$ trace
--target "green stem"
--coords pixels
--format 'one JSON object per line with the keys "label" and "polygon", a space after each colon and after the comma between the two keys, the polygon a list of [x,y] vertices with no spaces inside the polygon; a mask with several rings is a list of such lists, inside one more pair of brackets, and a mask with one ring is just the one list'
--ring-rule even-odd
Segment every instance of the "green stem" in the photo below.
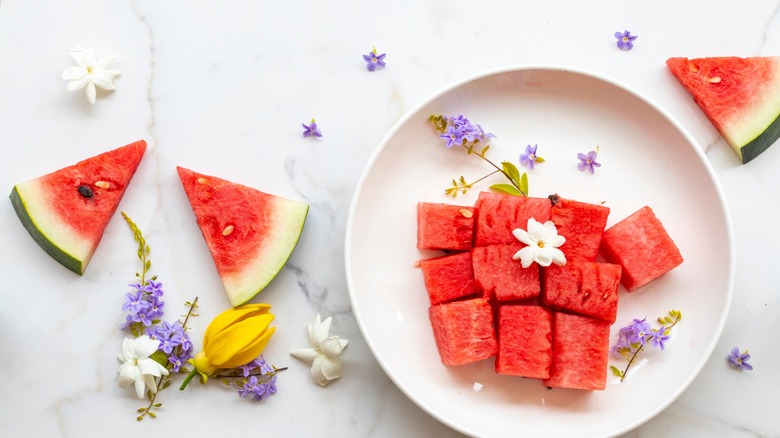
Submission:
{"label": "green stem", "polygon": [[179,389],[183,390],[187,387],[189,383],[198,373],[197,369],[193,369],[187,376],[182,383],[182,384]]}
{"label": "green stem", "polygon": [[[503,170],[503,168],[498,166],[492,161],[481,154],[475,154],[488,163],[497,170],[473,182],[472,185],[482,180],[499,172],[505,176],[512,186],[525,195],[524,191],[519,187],[517,183]],[[469,147],[464,143],[460,145],[468,151]]]}

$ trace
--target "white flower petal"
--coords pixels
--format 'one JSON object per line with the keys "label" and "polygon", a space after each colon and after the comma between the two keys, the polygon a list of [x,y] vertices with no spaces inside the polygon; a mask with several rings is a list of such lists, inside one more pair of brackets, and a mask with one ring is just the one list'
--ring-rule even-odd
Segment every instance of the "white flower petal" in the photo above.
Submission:
{"label": "white flower petal", "polygon": [[96,61],[94,51],[90,49],[80,48],[82,47],[78,47],[69,51],[70,56],[75,60],[78,65],[85,68],[88,66],[95,64]]}
{"label": "white flower petal", "polygon": [[317,351],[313,348],[308,348],[304,349],[300,349],[290,352],[291,355],[297,358],[310,362],[316,359],[318,355]]}
{"label": "white flower petal", "polygon": [[138,378],[140,379],[135,380],[135,387],[136,393],[139,398],[144,398],[144,396],[145,388],[146,384],[143,378]]}
{"label": "white flower petal", "polygon": [[138,367],[141,374],[145,376],[150,376],[159,377],[162,375],[168,375],[169,373],[167,369],[157,362],[150,358],[138,360]]}
{"label": "white flower petal", "polygon": [[543,224],[544,230],[544,235],[543,240],[547,243],[552,242],[558,235],[557,229],[555,225],[552,221],[547,221]]}
{"label": "white flower petal", "polygon": [[98,70],[94,71],[91,77],[92,82],[98,87],[104,90],[114,90],[116,87],[115,80],[113,75],[110,71],[104,70]]}
{"label": "white flower petal", "polygon": [[516,239],[523,243],[527,245],[529,245],[533,244],[533,241],[529,235],[528,232],[522,229],[518,228],[517,228],[512,231],[512,233]]}
{"label": "white flower petal", "polygon": [[328,337],[329,332],[332,321],[332,317],[328,317],[320,323],[314,325],[312,332],[312,345],[316,348],[321,347],[321,343]]}
{"label": "white flower petal", "polygon": [[323,352],[327,355],[332,357],[340,355],[348,342],[347,339],[342,343],[338,336],[332,336],[327,338],[321,342],[321,348]]}
{"label": "white flower petal", "polygon": [[332,357],[322,356],[319,359],[320,370],[324,377],[330,380],[338,379],[341,375],[341,363],[340,359]]}
{"label": "white flower petal", "polygon": [[534,257],[535,261],[541,266],[546,267],[550,266],[553,260],[552,250],[555,248],[540,248],[535,252]]}
{"label": "white flower petal", "polygon": [[160,341],[151,339],[148,335],[142,335],[136,339],[136,344],[134,348],[139,358],[147,358],[157,351],[160,345]]}
{"label": "white flower petal", "polygon": [[69,92],[81,89],[91,83],[89,76],[85,76],[81,78],[74,80],[68,82],[66,89]]}
{"label": "white flower petal", "polygon": [[321,360],[319,356],[313,363],[311,369],[311,374],[317,384],[324,387],[329,383],[329,381],[322,372],[321,367]]}
{"label": "white flower petal", "polygon": [[514,260],[521,260],[521,267],[525,268],[529,267],[534,260],[534,250],[535,246],[526,246],[517,252],[513,257]]}
{"label": "white flower petal", "polygon": [[76,66],[72,66],[74,67],[70,67],[63,71],[62,75],[62,79],[70,81],[79,79],[84,78],[87,74],[86,69]]}
{"label": "white flower petal", "polygon": [[118,372],[119,375],[118,380],[118,386],[122,388],[126,388],[132,383],[136,381],[140,376],[140,374],[137,367],[133,366],[130,362],[128,362],[121,365]]}
{"label": "white flower petal", "polygon": [[545,234],[546,236],[546,231],[545,226],[534,219],[530,218],[527,223],[527,231],[531,239],[534,241],[544,240]]}
{"label": "white flower petal", "polygon": [[552,257],[552,261],[557,265],[565,265],[567,261],[564,254],[560,249],[556,248],[551,248]]}
{"label": "white flower petal", "polygon": [[117,55],[112,55],[100,61],[94,63],[94,68],[97,69],[101,70],[105,70],[109,67],[116,61],[117,57]]}
{"label": "white flower petal", "polygon": [[557,248],[563,245],[566,241],[565,237],[563,236],[557,235],[555,238],[548,242],[547,241],[547,245],[552,247]]}
{"label": "white flower petal", "polygon": [[157,392],[157,382],[155,381],[155,377],[154,377],[150,375],[144,375],[144,382],[145,384],[153,394]]}
{"label": "white flower petal", "polygon": [[96,89],[94,84],[91,81],[87,83],[86,88],[86,97],[90,104],[94,105],[95,104],[96,96]]}

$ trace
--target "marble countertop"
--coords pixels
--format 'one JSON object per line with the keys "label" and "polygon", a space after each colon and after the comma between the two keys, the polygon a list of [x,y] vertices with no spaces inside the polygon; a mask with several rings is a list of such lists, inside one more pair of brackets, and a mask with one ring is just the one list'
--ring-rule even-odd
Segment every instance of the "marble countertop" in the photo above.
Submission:
{"label": "marble countertop", "polygon": [[[171,318],[176,318],[176,304],[199,296],[200,317],[193,319],[193,333],[201,333],[211,318],[229,305],[174,168],[177,164],[310,204],[310,213],[298,247],[275,281],[254,300],[273,304],[278,330],[264,355],[277,365],[290,367],[280,377],[278,394],[260,404],[250,403],[218,385],[193,385],[186,391],[164,390],[158,418],[135,422],[135,410],[144,404],[131,392],[116,386],[123,297],[138,268],[132,235],[118,214],[109,224],[94,258],[83,277],[73,274],[50,259],[23,230],[9,202],[0,203],[2,298],[0,309],[1,436],[69,437],[239,433],[297,436],[459,436],[406,398],[383,372],[362,337],[351,308],[344,268],[344,243],[349,205],[362,171],[385,133],[407,112],[448,85],[484,72],[517,65],[553,65],[589,71],[611,78],[644,94],[675,117],[704,151],[719,180],[732,215],[736,245],[736,281],[730,313],[718,345],[698,377],[669,408],[625,436],[780,436],[775,411],[780,402],[780,376],[771,371],[780,360],[776,333],[780,332],[780,272],[768,249],[779,245],[780,191],[780,145],[744,166],[663,64],[669,56],[766,56],[780,54],[780,5],[770,1],[608,2],[449,1],[225,2],[126,0],[33,1],[1,0],[0,5],[0,149],[0,185],[10,192],[13,185],[141,138],[150,146],[120,206],[141,227],[151,247],[152,270],[164,283]],[[351,341],[344,354],[343,377],[324,389],[312,382],[307,365],[289,356],[289,350],[309,346],[304,327],[317,314],[334,317],[333,332]],[[66,93],[62,71],[74,64],[67,50],[77,45],[94,49],[99,59],[117,53],[120,75],[115,92],[100,92],[93,107],[80,91]],[[726,357],[733,346],[750,349],[754,371],[741,373],[729,367]],[[361,55],[374,48],[387,53],[385,70],[367,72]],[[632,51],[617,50],[613,33],[627,29],[639,36]],[[315,117],[324,135],[321,139],[303,138],[301,124]]]}

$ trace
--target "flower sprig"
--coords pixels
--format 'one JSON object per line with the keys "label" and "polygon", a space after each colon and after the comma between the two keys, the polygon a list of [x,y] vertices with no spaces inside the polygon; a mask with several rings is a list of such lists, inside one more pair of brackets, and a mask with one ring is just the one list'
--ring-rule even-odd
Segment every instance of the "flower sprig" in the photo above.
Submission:
{"label": "flower sprig", "polygon": [[664,351],[665,344],[670,338],[671,330],[682,320],[682,313],[678,310],[670,310],[667,316],[659,317],[656,321],[661,324],[660,328],[652,329],[646,318],[641,319],[634,319],[632,323],[620,329],[617,343],[611,349],[612,354],[618,357],[622,357],[628,361],[626,367],[622,370],[614,366],[610,366],[611,371],[622,381],[626,378],[629,369],[635,361],[638,355],[644,348],[648,344],[655,348],[659,348]]}
{"label": "flower sprig", "polygon": [[476,147],[480,142],[484,143],[490,138],[495,138],[494,134],[485,132],[479,124],[472,124],[467,118],[462,115],[454,117],[442,115],[432,115],[428,118],[432,123],[436,131],[440,133],[440,137],[446,141],[446,147],[459,146],[465,149],[468,155],[475,155],[492,166],[495,170],[469,183],[463,175],[458,179],[453,179],[451,186],[444,191],[446,195],[455,197],[459,194],[466,194],[474,185],[491,176],[499,173],[505,176],[510,183],[494,184],[489,187],[497,191],[519,196],[528,196],[528,179],[526,173],[520,173],[516,165],[508,161],[503,161],[500,166],[486,157],[490,146],[486,143],[484,147]]}

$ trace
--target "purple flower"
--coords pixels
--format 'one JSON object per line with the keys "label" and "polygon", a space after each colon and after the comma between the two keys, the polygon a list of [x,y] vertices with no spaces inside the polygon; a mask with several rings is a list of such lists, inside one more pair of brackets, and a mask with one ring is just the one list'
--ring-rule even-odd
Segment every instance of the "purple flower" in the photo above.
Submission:
{"label": "purple flower", "polygon": [[146,311],[149,317],[154,320],[156,319],[159,320],[164,315],[163,307],[166,304],[157,297],[152,295],[149,301],[149,305]]}
{"label": "purple flower", "polygon": [[617,40],[617,47],[621,49],[627,51],[633,49],[633,41],[638,37],[635,35],[632,36],[630,32],[626,30],[627,31],[621,32],[617,32],[613,35]]}
{"label": "purple flower", "polygon": [[665,346],[665,342],[671,337],[666,334],[667,328],[663,327],[656,331],[652,331],[650,341],[652,347],[657,348],[664,350]]}
{"label": "purple flower", "polygon": [[368,71],[374,71],[378,69],[383,69],[385,66],[384,58],[386,57],[386,53],[378,54],[375,46],[372,51],[362,57],[367,64],[366,67]]}
{"label": "purple flower", "polygon": [[528,144],[525,151],[520,157],[520,163],[526,166],[533,171],[534,167],[534,164],[537,160],[537,151],[538,145],[536,144],[532,146]]}
{"label": "purple flower", "polygon": [[600,163],[596,162],[597,155],[597,151],[591,151],[586,154],[578,153],[577,157],[580,161],[578,164],[578,168],[581,172],[586,170],[592,174],[594,173],[594,167],[601,167]]}
{"label": "purple flower", "polygon": [[312,137],[319,138],[323,136],[316,123],[313,118],[309,125],[303,124],[302,125],[304,129],[303,137]]}
{"label": "purple flower", "polygon": [[149,302],[145,299],[145,295],[143,291],[139,290],[136,294],[128,293],[126,295],[126,302],[122,305],[122,310],[128,311],[134,313],[138,313],[145,310],[149,308]]}
{"label": "purple flower", "polygon": [[630,326],[630,332],[628,335],[628,339],[631,344],[638,343],[644,345],[647,339],[648,334],[650,334],[651,328],[650,324],[646,322],[646,317],[641,320],[635,318]]}
{"label": "purple flower", "polygon": [[439,136],[447,141],[446,147],[450,148],[454,145],[461,145],[467,142],[471,142],[484,141],[489,138],[496,138],[492,133],[486,133],[480,125],[471,123],[467,118],[462,115],[454,117],[443,116],[447,121],[447,130]]}
{"label": "purple flower", "polygon": [[446,147],[450,148],[454,145],[459,145],[463,143],[464,139],[464,134],[463,129],[457,126],[453,125],[448,127],[446,132],[440,135],[441,138],[447,140]]}
{"label": "purple flower", "polygon": [[751,356],[746,349],[742,354],[736,346],[731,351],[728,357],[729,363],[734,367],[741,370],[753,370],[753,367],[747,362]]}
{"label": "purple flower", "polygon": [[149,293],[152,297],[157,298],[161,298],[164,293],[161,282],[156,282],[152,279],[143,287],[143,291]]}

